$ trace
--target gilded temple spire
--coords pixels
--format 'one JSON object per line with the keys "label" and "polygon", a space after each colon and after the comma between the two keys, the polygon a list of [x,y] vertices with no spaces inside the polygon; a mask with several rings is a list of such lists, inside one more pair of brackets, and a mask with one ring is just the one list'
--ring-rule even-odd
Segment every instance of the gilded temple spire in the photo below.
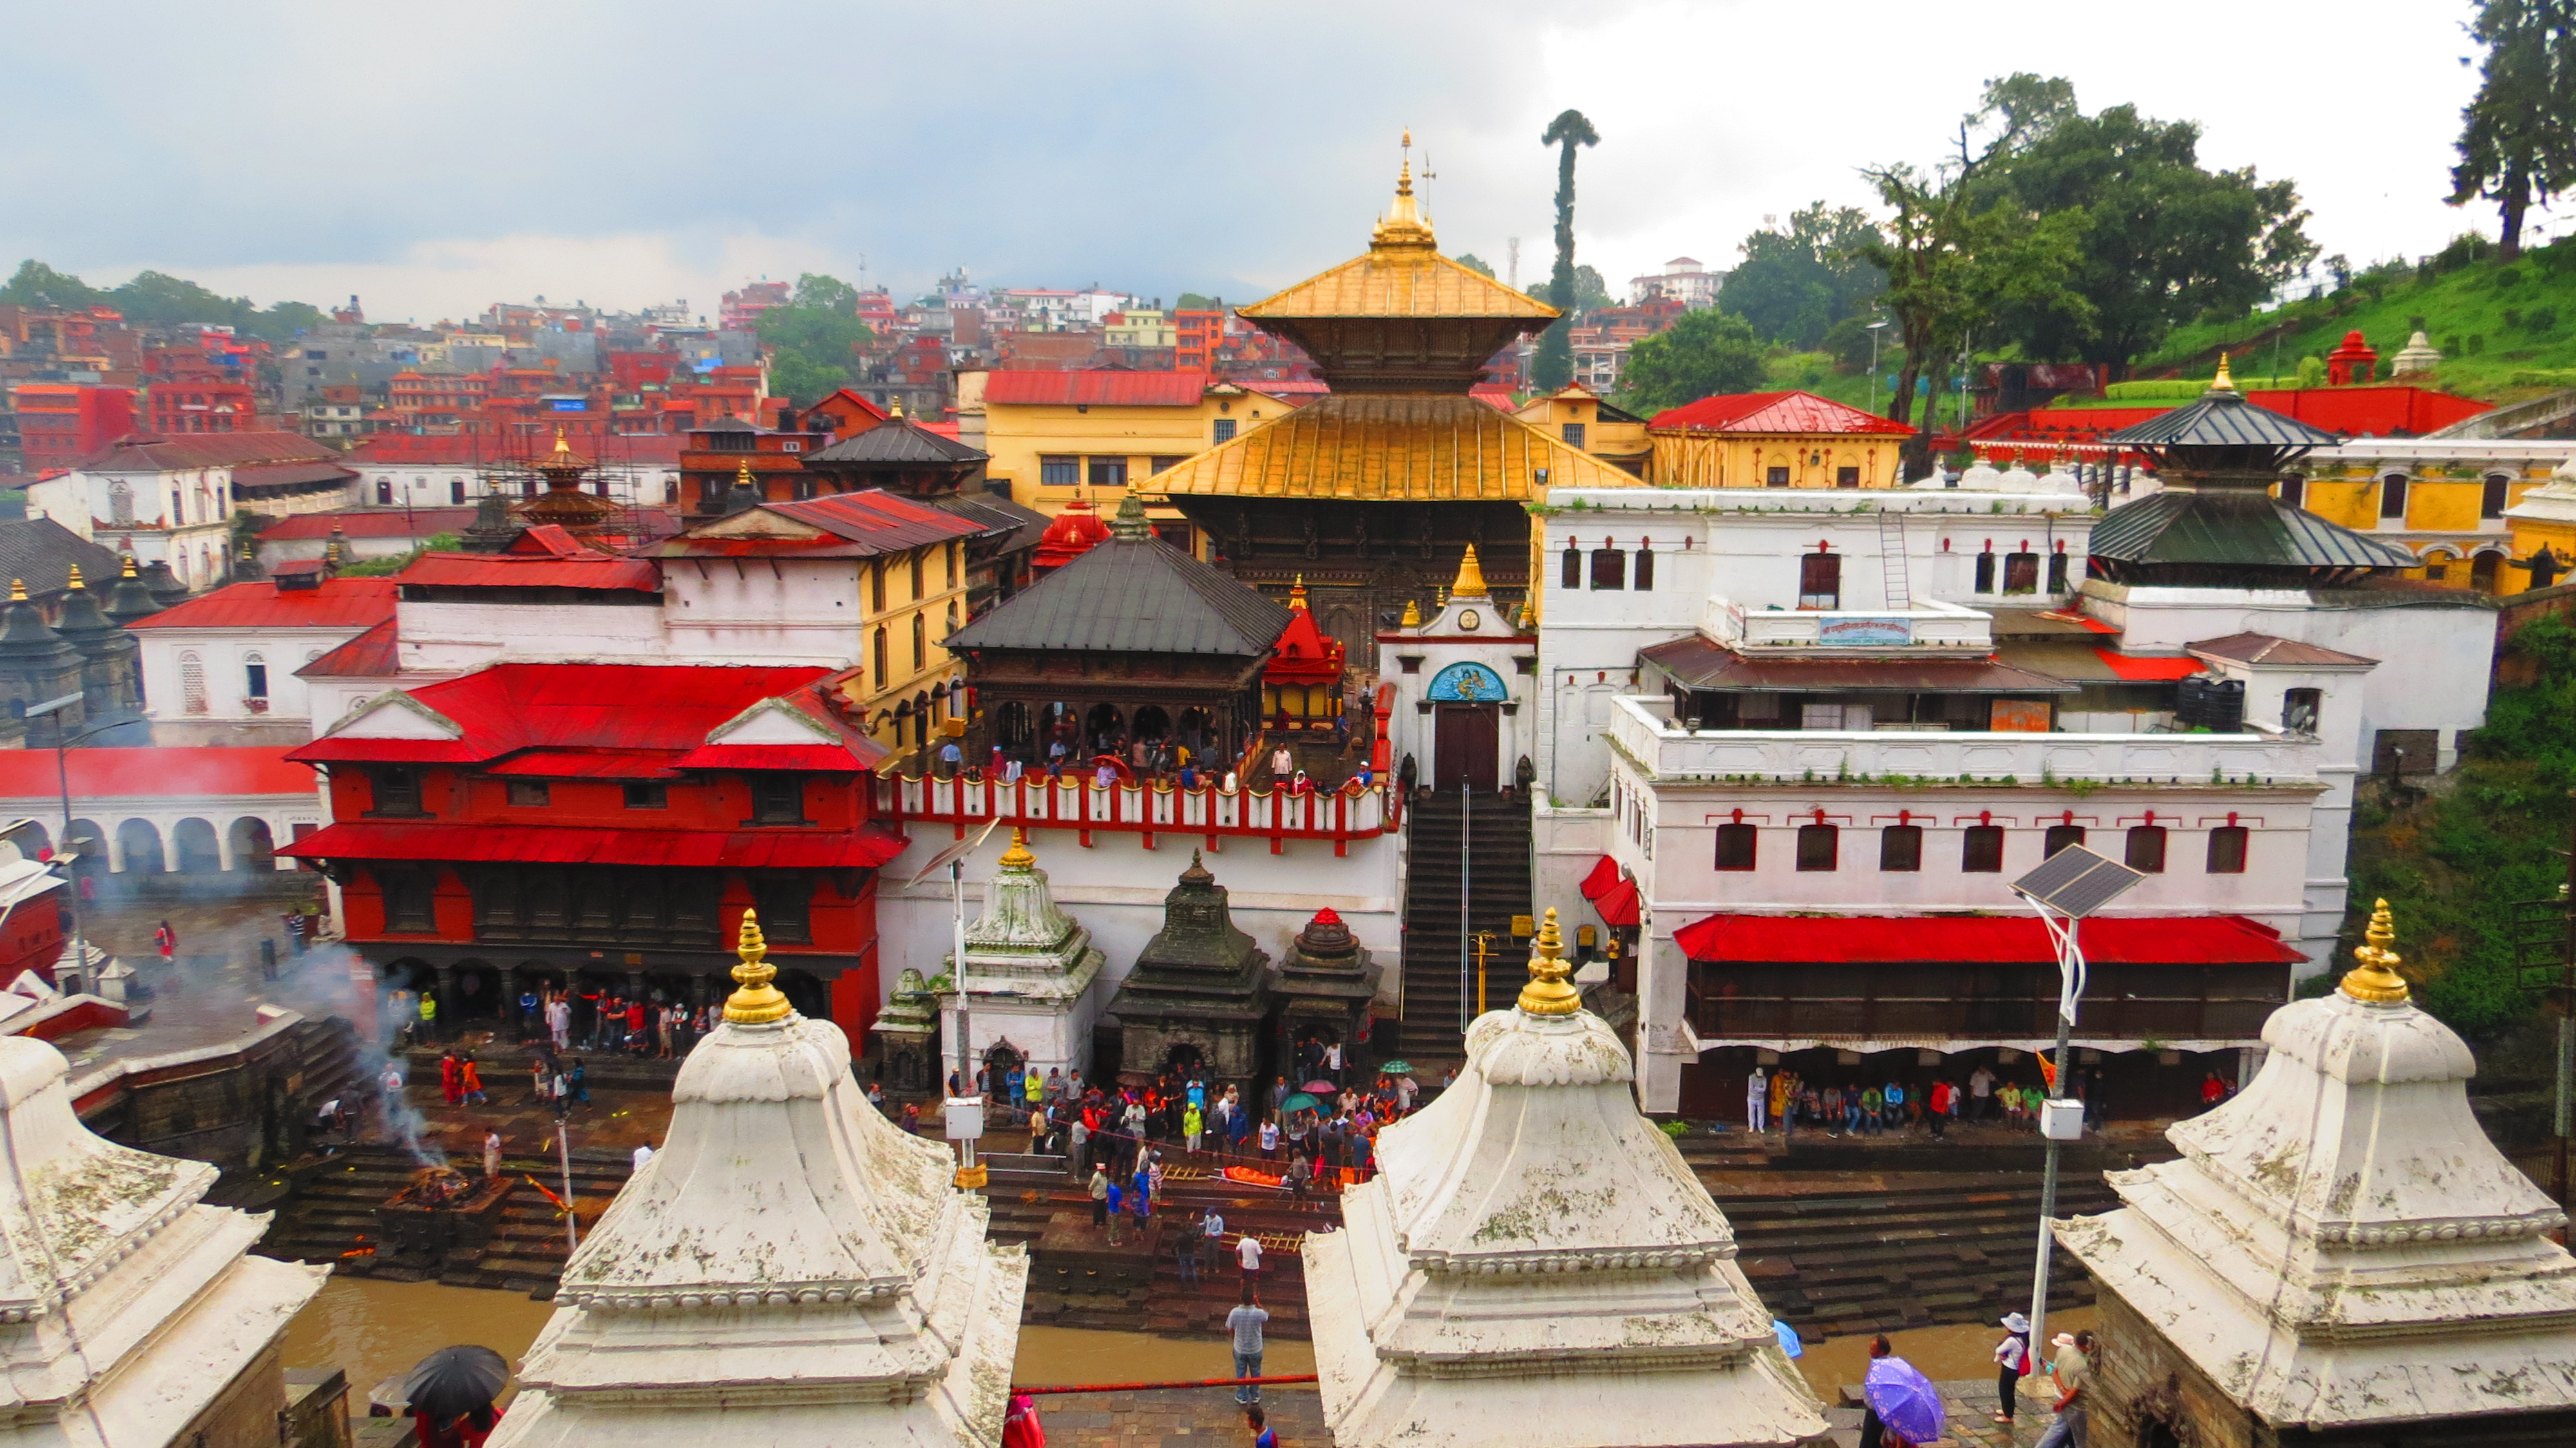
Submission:
{"label": "gilded temple spire", "polygon": [[1475,546],[1471,541],[1467,546],[1454,581],[1449,590],[1449,597],[1453,600],[1489,597]]}
{"label": "gilded temple spire", "polygon": [[1530,982],[1521,990],[1517,1003],[1520,1010],[1529,1015],[1552,1016],[1576,1014],[1581,1008],[1580,991],[1568,981],[1573,968],[1566,960],[1555,907],[1550,907],[1545,913],[1529,961]]}
{"label": "gilded temple spire", "polygon": [[791,1002],[772,984],[777,969],[766,962],[767,947],[753,908],[746,908],[741,919],[737,951],[741,962],[731,973],[738,986],[725,1002],[724,1019],[733,1024],[770,1024],[793,1014]]}
{"label": "gilded temple spire", "polygon": [[2402,958],[2390,948],[2395,938],[2391,912],[2385,899],[2377,899],[2366,933],[2365,944],[2353,952],[2360,965],[2344,977],[2339,987],[2340,993],[2355,1000],[2376,1004],[2399,1004],[2410,1000],[2409,986],[2395,970]]}
{"label": "gilded temple spire", "polygon": [[1436,241],[1430,220],[1422,214],[1415,196],[1409,158],[1410,134],[1407,128],[1403,137],[1404,158],[1401,162],[1395,196],[1388,212],[1377,224],[1372,235],[1372,250],[1395,248],[1418,248],[1436,250]]}

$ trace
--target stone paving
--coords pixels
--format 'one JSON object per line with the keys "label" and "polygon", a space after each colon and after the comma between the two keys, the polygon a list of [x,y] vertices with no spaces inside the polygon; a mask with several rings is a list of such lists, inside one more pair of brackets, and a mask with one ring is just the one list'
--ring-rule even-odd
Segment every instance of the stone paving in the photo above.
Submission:
{"label": "stone paving", "polygon": [[[2018,1397],[2016,1421],[2008,1428],[1993,1421],[1998,1401],[1992,1379],[1936,1382],[1948,1406],[1945,1437],[1934,1441],[1939,1445],[1973,1445],[1977,1448],[2031,1448],[2054,1419],[2044,1402],[2034,1405],[2034,1393],[2026,1387]],[[1857,1448],[1863,1414],[1860,1407],[1828,1407],[1827,1416],[1836,1448]],[[1840,1397],[1857,1404],[1858,1385],[1846,1385]],[[2049,1392],[2043,1380],[2037,1394]]]}
{"label": "stone paving", "polygon": [[[1063,1395],[1036,1399],[1050,1448],[1206,1448],[1215,1444],[1250,1445],[1253,1436],[1230,1387],[1115,1394]],[[1330,1443],[1317,1393],[1310,1385],[1264,1388],[1262,1404],[1282,1448],[1319,1448]]]}

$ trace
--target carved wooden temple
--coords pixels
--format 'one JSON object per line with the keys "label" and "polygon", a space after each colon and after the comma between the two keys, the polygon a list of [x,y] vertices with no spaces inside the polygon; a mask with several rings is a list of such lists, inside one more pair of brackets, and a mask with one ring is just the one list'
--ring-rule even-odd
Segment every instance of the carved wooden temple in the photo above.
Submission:
{"label": "carved wooden temple", "polygon": [[1640,480],[1469,394],[1490,357],[1559,316],[1553,308],[1439,254],[1430,221],[1418,209],[1407,161],[1390,212],[1377,223],[1368,252],[1239,311],[1247,321],[1304,349],[1333,392],[1157,475],[1152,482],[1208,536],[1221,567],[1269,594],[1284,595],[1302,574],[1318,624],[1356,657],[1369,657],[1374,633],[1395,626],[1407,602],[1426,602],[1455,572],[1466,546],[1478,545],[1498,597],[1515,604],[1528,589],[1529,504],[1552,486],[1637,487]]}

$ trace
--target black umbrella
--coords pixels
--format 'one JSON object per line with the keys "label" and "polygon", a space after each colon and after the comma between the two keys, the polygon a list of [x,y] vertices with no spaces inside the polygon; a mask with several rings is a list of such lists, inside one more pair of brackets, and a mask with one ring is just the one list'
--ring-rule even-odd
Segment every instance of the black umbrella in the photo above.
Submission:
{"label": "black umbrella", "polygon": [[421,1360],[404,1379],[404,1390],[410,1408],[436,1424],[444,1425],[490,1406],[506,1384],[510,1373],[505,1359],[494,1350],[476,1345],[457,1345],[438,1350]]}

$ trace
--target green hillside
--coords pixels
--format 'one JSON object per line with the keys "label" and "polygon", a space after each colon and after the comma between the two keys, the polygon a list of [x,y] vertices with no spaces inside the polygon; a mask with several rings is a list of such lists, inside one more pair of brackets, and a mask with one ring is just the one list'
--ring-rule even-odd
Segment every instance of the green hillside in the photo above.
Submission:
{"label": "green hillside", "polygon": [[2139,360],[2134,374],[2145,379],[2176,372],[2192,379],[2212,376],[2216,350],[2230,348],[2239,385],[2263,385],[2277,364],[2284,385],[2291,385],[2302,357],[2323,357],[2356,328],[2380,355],[2382,376],[2419,318],[2433,343],[2445,356],[2433,379],[2442,390],[2499,403],[2576,385],[2576,237],[2530,252],[2509,267],[2494,263],[2482,238],[2465,238],[2422,264],[2386,263],[2353,276],[2350,285],[2327,296],[2224,322],[2198,322],[2176,330],[2156,352]]}

